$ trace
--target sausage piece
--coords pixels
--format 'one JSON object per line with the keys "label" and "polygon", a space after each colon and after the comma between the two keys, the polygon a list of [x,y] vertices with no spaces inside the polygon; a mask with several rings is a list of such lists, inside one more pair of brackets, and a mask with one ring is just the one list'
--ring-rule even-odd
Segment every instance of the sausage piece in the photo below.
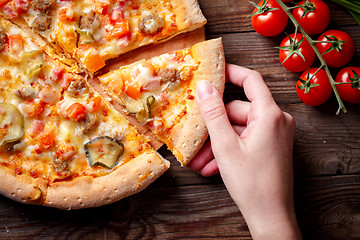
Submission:
{"label": "sausage piece", "polygon": [[74,81],[71,83],[67,90],[68,90],[67,92],[70,96],[74,97],[78,97],[83,94],[88,93],[88,87],[86,83],[83,79],[79,79],[81,80]]}
{"label": "sausage piece", "polygon": [[84,134],[85,134],[89,131],[94,128],[100,123],[99,118],[97,115],[91,114],[87,114],[83,121],[81,123],[80,131]]}
{"label": "sausage piece", "polygon": [[164,19],[157,14],[151,14],[153,15],[148,15],[140,19],[138,25],[140,32],[145,34],[150,35],[155,34],[161,31],[165,25],[165,23]]}
{"label": "sausage piece", "polygon": [[37,10],[38,10],[42,12],[46,11],[48,9],[54,4],[54,0],[33,0],[31,3],[32,8],[36,11]]}
{"label": "sausage piece", "polygon": [[4,48],[6,43],[6,37],[7,37],[3,29],[1,27],[0,30],[0,50],[1,52]]}
{"label": "sausage piece", "polygon": [[94,10],[91,10],[90,12],[85,15],[81,16],[80,19],[79,25],[80,29],[90,29],[90,28],[97,18],[96,13]]}
{"label": "sausage piece", "polygon": [[161,77],[161,82],[164,83],[171,82],[175,82],[180,78],[179,76],[179,72],[174,68],[164,68],[162,69],[157,69],[156,72],[157,76]]}
{"label": "sausage piece", "polygon": [[36,29],[37,30],[42,32],[47,30],[50,29],[52,21],[52,17],[48,15],[40,14],[42,15],[37,16],[34,21],[32,27]]}
{"label": "sausage piece", "polygon": [[36,97],[38,92],[37,91],[34,87],[28,86],[24,87],[20,89],[16,89],[14,92],[15,94],[16,95],[26,100],[35,99]]}

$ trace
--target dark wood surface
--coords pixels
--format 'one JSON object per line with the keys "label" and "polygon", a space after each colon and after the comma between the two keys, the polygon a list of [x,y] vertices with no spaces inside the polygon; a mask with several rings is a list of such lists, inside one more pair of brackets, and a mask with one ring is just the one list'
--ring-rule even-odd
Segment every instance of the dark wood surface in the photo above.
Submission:
{"label": "dark wood surface", "polygon": [[[262,37],[253,31],[250,20],[244,18],[254,9],[246,0],[200,0],[201,7],[208,20],[206,28],[207,38],[223,37],[227,62],[238,64],[258,71],[262,74],[280,107],[294,116],[297,122],[297,131],[295,139],[294,164],[295,180],[295,203],[298,220],[305,239],[360,239],[360,114],[359,105],[347,105],[348,113],[336,116],[337,105],[334,97],[321,107],[309,107],[301,103],[296,94],[294,77],[298,75],[289,72],[280,65],[278,58],[278,50],[274,49],[285,35],[271,38]],[[165,149],[159,149],[172,161],[172,168],[143,192],[113,204],[97,208],[69,212],[37,206],[24,205],[0,196],[0,239],[251,239],[246,223],[224,187],[219,176],[205,178],[179,165]],[[357,49],[352,65],[360,66],[360,28],[345,10],[329,2],[332,18],[330,27],[347,31],[353,38]],[[225,93],[225,101],[244,98],[243,90],[228,84]],[[291,33],[293,29],[289,23],[287,32]]]}

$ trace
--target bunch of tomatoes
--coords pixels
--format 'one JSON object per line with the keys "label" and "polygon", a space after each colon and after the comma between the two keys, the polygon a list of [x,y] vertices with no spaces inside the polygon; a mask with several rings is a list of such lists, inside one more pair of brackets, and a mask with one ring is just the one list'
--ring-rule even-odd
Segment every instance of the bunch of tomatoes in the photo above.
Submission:
{"label": "bunch of tomatoes", "polygon": [[[354,55],[355,49],[354,43],[350,35],[343,31],[337,30],[325,30],[330,22],[330,10],[326,3],[321,0],[302,0],[292,7],[288,7],[291,11],[292,16],[301,26],[308,35],[318,35],[317,40],[313,42],[328,67],[337,68],[341,68],[350,62]],[[283,66],[290,71],[295,72],[303,72],[298,79],[296,86],[297,93],[300,99],[306,104],[313,106],[317,106],[326,102],[329,98],[332,92],[332,86],[327,73],[323,68],[310,67],[313,65],[316,55],[314,50],[304,36],[295,30],[295,33],[288,35],[282,41],[280,45],[279,58]],[[278,3],[274,0],[263,0],[258,4],[252,3],[255,7],[251,19],[252,25],[255,31],[264,36],[275,36],[283,32],[287,25],[288,21],[288,16]],[[360,103],[360,67],[346,67],[338,71],[335,80],[336,87],[340,97],[344,101],[351,103]],[[289,2],[294,0],[282,0],[282,2]]]}

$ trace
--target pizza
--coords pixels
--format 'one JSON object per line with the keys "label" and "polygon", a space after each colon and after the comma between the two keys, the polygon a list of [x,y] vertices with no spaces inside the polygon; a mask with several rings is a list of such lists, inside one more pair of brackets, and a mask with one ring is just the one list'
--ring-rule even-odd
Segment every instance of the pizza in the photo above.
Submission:
{"label": "pizza", "polygon": [[32,30],[38,33],[60,53],[64,52],[70,57],[76,58],[84,68],[93,73],[105,66],[106,60],[116,57],[124,53],[142,46],[167,40],[181,33],[193,30],[204,25],[206,21],[196,0],[123,0],[119,1],[111,0],[1,0],[0,5],[0,14],[21,26]]}
{"label": "pizza", "polygon": [[0,175],[1,181],[0,190],[1,194],[24,203],[40,204],[63,209],[72,209],[97,206],[113,202],[143,189],[163,173],[170,164],[157,154],[148,143],[148,139],[138,133],[121,114],[112,107],[107,100],[94,91],[81,76],[67,71],[63,65],[50,58],[36,45],[32,42],[30,37],[14,25],[0,21],[0,34],[2,41],[0,57],[0,118],[1,122],[0,131]]}
{"label": "pizza", "polygon": [[195,90],[197,82],[201,80],[208,80],[222,93],[224,89],[225,78],[224,73],[225,62],[223,52],[222,42],[220,38],[199,43],[188,49],[179,50],[174,52],[161,55],[148,60],[142,60],[110,72],[99,77],[100,82],[105,86],[107,90],[119,103],[125,107],[127,113],[134,115],[140,123],[146,125],[159,140],[167,145],[177,159],[182,165],[186,165],[191,160],[201,147],[208,136],[205,124],[202,120],[195,101]]}
{"label": "pizza", "polygon": [[[201,147],[208,136],[207,130],[198,110],[195,99],[195,88],[198,81],[204,79],[211,81],[222,94],[224,89],[225,69],[224,56],[221,39],[205,41],[191,47],[136,62],[108,72],[93,73],[107,65],[106,60],[142,46],[167,40],[175,35],[201,26],[206,22],[196,1],[190,0],[137,1],[79,0],[1,0],[0,6],[0,94],[0,194],[23,203],[36,204],[63,209],[75,209],[101,206],[118,200],[141,191],[165,172],[171,164],[150,145],[152,136],[166,144],[183,166],[189,162]],[[151,137],[139,131],[139,127],[128,119],[134,116],[138,124],[151,130]],[[49,27],[42,29],[37,22],[39,18],[49,18]],[[114,108],[115,102],[123,106],[123,111]],[[122,23],[126,33],[117,33]],[[106,38],[113,33],[114,39]]]}

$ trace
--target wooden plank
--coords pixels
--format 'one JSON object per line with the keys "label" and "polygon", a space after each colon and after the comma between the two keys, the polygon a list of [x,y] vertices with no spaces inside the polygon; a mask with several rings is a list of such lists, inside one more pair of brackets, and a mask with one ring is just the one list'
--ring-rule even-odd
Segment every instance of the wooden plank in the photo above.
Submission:
{"label": "wooden plank", "polygon": [[[246,16],[250,15],[255,8],[247,1],[243,0],[240,1],[228,0],[217,1],[219,0],[199,0],[202,10],[205,16],[208,20],[208,24],[206,26],[206,30],[207,34],[233,33],[238,32],[245,32],[254,31],[251,24],[251,20],[246,18]],[[339,26],[356,25],[356,22],[346,10],[331,2],[326,1],[330,8],[331,14],[331,25],[336,28]],[[289,24],[287,30],[291,28],[291,24]],[[261,1],[259,1],[253,1],[257,3]]]}
{"label": "wooden plank", "polygon": [[[239,211],[222,184],[205,185],[162,187],[153,185],[144,191],[140,193],[110,205],[97,208],[74,211],[61,211],[54,209],[17,203],[4,197],[0,197],[0,239],[28,239],[32,238],[47,239],[174,239],[180,238],[185,239],[251,239],[245,222]],[[360,222],[360,175],[350,176],[330,176],[310,178],[295,178],[295,203],[299,222],[305,239],[329,240],[336,239],[344,239],[351,240],[360,238],[359,226]]]}
{"label": "wooden plank", "polygon": [[356,173],[360,173],[360,162],[358,156],[360,156],[360,141],[359,137],[360,129],[360,109],[355,106],[349,107],[349,112],[340,116],[336,116],[333,112],[326,111],[327,105],[336,105],[336,101],[331,101],[324,106],[316,108],[311,107],[301,104],[289,106],[285,106],[284,109],[292,114],[298,122],[294,148],[294,169],[296,175],[328,175]]}
{"label": "wooden plank", "polygon": [[141,193],[122,200],[114,204],[93,209],[69,212],[35,206],[28,206],[17,203],[0,196],[0,239],[8,238],[25,239],[35,238],[44,239],[152,239],[175,239],[179,237],[186,239],[251,239],[244,220],[223,185],[154,188],[149,188]]}
{"label": "wooden plank", "polygon": [[[295,88],[296,81],[295,77],[299,77],[300,73],[293,73],[285,69],[281,64],[279,60],[279,51],[273,47],[279,46],[282,39],[287,36],[283,34],[273,38],[264,37],[254,32],[249,33],[238,33],[219,35],[211,35],[207,38],[214,38],[222,36],[223,40],[225,53],[227,62],[237,64],[260,72],[263,76],[277,101],[286,103],[298,101]],[[356,26],[345,26],[338,29],[348,32],[354,40],[356,49],[360,49],[360,27]],[[349,65],[358,66],[360,65],[360,52],[356,51],[353,59]],[[334,77],[338,70],[332,68]],[[319,66],[318,61],[313,66]]]}
{"label": "wooden plank", "polygon": [[342,239],[351,240],[360,239],[360,175],[353,175],[351,176],[334,176],[314,178],[298,179],[295,182],[295,200],[296,210],[299,214],[298,219],[303,233],[304,239],[315,240],[335,240]]}

